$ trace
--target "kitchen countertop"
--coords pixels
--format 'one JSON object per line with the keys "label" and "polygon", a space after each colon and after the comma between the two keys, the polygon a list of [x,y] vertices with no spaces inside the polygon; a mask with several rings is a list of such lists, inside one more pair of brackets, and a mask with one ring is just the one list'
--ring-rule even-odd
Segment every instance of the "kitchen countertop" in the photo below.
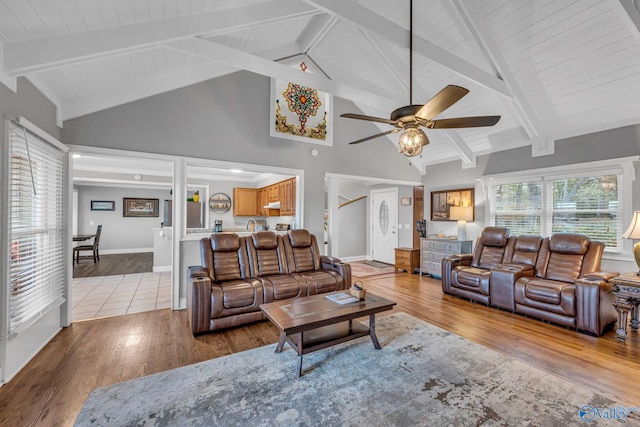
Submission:
{"label": "kitchen countertop", "polygon": [[[185,241],[198,241],[204,237],[208,237],[212,234],[215,234],[209,229],[188,229],[186,235],[180,240]],[[243,228],[223,228],[223,232],[229,232],[237,234],[240,236],[246,236],[254,233]],[[279,231],[271,230],[278,234],[286,234],[288,231]]]}

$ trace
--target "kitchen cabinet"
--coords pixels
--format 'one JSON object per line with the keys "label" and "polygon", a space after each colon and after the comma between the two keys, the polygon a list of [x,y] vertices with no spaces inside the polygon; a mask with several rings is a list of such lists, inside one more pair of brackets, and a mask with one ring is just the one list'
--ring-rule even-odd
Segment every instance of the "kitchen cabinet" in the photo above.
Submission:
{"label": "kitchen cabinet", "polygon": [[279,184],[274,184],[267,187],[267,202],[269,203],[276,202],[280,201],[280,195]]}
{"label": "kitchen cabinet", "polygon": [[[238,187],[234,188],[233,207],[234,216],[294,216],[296,211],[296,178],[294,177],[271,185],[260,188],[246,188]],[[281,208],[274,208],[268,209],[264,207],[271,203],[279,203]]]}
{"label": "kitchen cabinet", "polygon": [[258,215],[261,216],[267,216],[268,212],[265,206],[268,202],[267,195],[267,189],[268,188],[264,187],[263,188],[259,188],[257,192],[257,205]]}
{"label": "kitchen cabinet", "polygon": [[296,198],[295,194],[296,188],[296,178],[292,178],[279,183],[280,197],[280,215],[285,216],[295,216]]}
{"label": "kitchen cabinet", "polygon": [[254,188],[247,188],[235,187],[233,190],[233,214],[236,216],[258,216],[258,189]]}

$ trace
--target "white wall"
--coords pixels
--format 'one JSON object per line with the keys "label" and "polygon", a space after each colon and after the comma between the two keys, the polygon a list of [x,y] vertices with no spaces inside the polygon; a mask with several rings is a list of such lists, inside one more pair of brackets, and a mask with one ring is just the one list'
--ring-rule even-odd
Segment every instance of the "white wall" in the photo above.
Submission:
{"label": "white wall", "polygon": [[[324,178],[326,172],[359,176],[367,176],[408,181],[420,181],[420,173],[401,156],[393,145],[381,138],[372,145],[348,145],[350,141],[380,132],[374,124],[339,118],[340,113],[358,112],[353,103],[340,98],[334,98],[330,120],[334,120],[334,138],[332,147],[277,138],[268,136],[272,120],[269,116],[270,96],[270,79],[246,71],[242,71],[212,80],[147,98],[64,122],[63,143],[101,147],[279,167],[304,170],[304,225],[321,241],[323,234],[324,192]],[[316,158],[310,154],[312,148],[319,150]]]}
{"label": "white wall", "polygon": [[[164,210],[164,200],[170,198],[169,190],[91,186],[78,186],[78,233],[83,234],[94,234],[98,225],[102,224],[102,232],[100,240],[100,254],[119,253],[144,252],[153,251],[153,228],[159,228],[163,220]],[[159,217],[123,217],[123,198],[150,198],[159,200]],[[109,201],[115,201],[115,211],[92,211],[90,208],[92,200]]]}

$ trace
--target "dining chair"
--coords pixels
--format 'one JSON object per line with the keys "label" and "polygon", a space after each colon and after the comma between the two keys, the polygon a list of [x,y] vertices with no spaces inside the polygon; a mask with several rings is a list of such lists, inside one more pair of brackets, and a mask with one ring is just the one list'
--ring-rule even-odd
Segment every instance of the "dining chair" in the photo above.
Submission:
{"label": "dining chair", "polygon": [[[79,245],[73,248],[74,257],[75,261],[79,263],[80,257],[80,251],[91,251],[94,263],[99,261],[99,243],[102,227],[102,225],[98,225],[95,237],[92,244],[83,245]],[[84,256],[88,258],[90,256]]]}

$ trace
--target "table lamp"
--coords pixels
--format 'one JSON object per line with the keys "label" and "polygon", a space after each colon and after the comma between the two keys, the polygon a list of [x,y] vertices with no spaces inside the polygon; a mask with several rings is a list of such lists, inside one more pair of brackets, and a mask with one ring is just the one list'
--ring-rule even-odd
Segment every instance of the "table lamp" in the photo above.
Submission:
{"label": "table lamp", "polygon": [[473,221],[473,206],[465,207],[460,207],[452,206],[450,209],[450,220],[457,220],[458,228],[458,240],[462,241],[466,240],[466,227],[467,221]]}
{"label": "table lamp", "polygon": [[[635,211],[630,225],[623,235],[621,237],[629,239],[640,239],[640,211]],[[634,250],[633,251],[636,263],[639,269],[637,275],[640,276],[640,242],[636,242],[634,246]]]}

